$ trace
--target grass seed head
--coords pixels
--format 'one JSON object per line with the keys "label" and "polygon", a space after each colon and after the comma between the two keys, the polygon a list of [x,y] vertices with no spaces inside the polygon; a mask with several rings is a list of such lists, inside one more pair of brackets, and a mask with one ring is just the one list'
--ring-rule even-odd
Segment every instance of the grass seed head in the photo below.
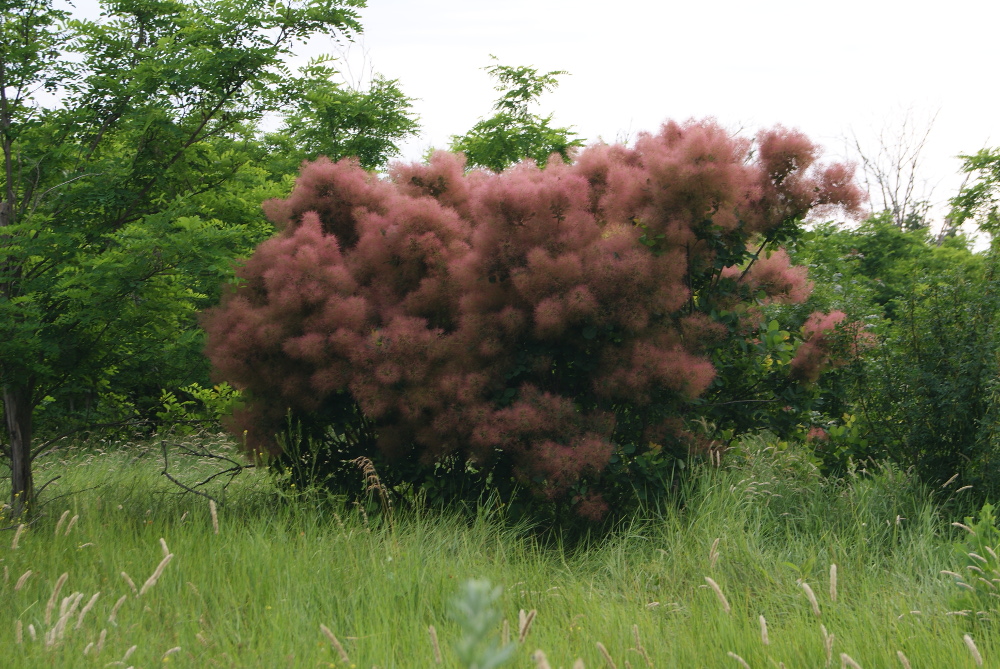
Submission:
{"label": "grass seed head", "polygon": [[27,581],[33,573],[32,569],[28,569],[18,580],[15,585],[14,591],[18,591],[22,589]]}
{"label": "grass seed head", "polygon": [[830,598],[832,602],[836,603],[837,599],[837,565],[833,562],[830,566],[830,587],[829,585]]}
{"label": "grass seed head", "polygon": [[539,649],[532,654],[532,659],[535,663],[536,669],[551,669],[551,667],[547,660],[545,653]]}
{"label": "grass seed head", "polygon": [[59,594],[68,577],[68,573],[63,573],[57,581],[47,605],[44,619],[46,625],[50,625],[52,620],[52,614],[56,601],[58,601]]}
{"label": "grass seed head", "polygon": [[804,591],[811,605],[813,612],[817,617],[821,617],[821,613],[817,599],[814,592],[807,582],[803,581],[800,582],[800,586]]}
{"label": "grass seed head", "polygon": [[97,591],[90,599],[80,612],[75,628],[76,629],[81,629],[86,614],[93,608],[101,593]]}
{"label": "grass seed head", "polygon": [[533,622],[537,614],[537,610],[533,609],[521,619],[521,623],[519,631],[519,643],[524,643]]}
{"label": "grass seed head", "polygon": [[842,669],[848,667],[851,669],[862,669],[860,665],[855,661],[846,653],[841,653],[840,656]]}
{"label": "grass seed head", "polygon": [[902,650],[897,651],[897,656],[904,669],[912,669],[909,661],[907,657]]}
{"label": "grass seed head", "polygon": [[61,515],[55,527],[54,536],[58,537],[61,531],[61,529],[66,519],[70,515],[70,510],[66,509]]}
{"label": "grass seed head", "polygon": [[715,593],[722,606],[725,613],[729,614],[731,610],[730,604],[723,593],[719,585],[712,578],[705,576],[705,580]]}
{"label": "grass seed head", "polygon": [[141,596],[156,584],[158,580],[161,576],[164,570],[173,558],[173,554],[167,554],[161,561],[152,575],[147,580],[139,591],[138,595]]}
{"label": "grass seed head", "polygon": [[19,645],[23,643],[23,629],[21,620],[17,620],[15,624],[15,643]]}
{"label": "grass seed head", "polygon": [[598,650],[604,658],[608,667],[611,669],[617,669],[617,666],[614,661],[610,654],[604,645],[600,642],[596,642],[596,646]]}
{"label": "grass seed head", "polygon": [[969,634],[964,634],[963,639],[971,655],[977,666],[983,666],[983,659],[974,641]]}
{"label": "grass seed head", "polygon": [[209,502],[209,506],[211,518],[214,534],[219,535],[219,524],[216,504],[215,501],[210,499]]}
{"label": "grass seed head", "polygon": [[435,664],[442,664],[443,661],[435,627],[430,624],[428,631],[431,642]]}
{"label": "grass seed head", "polygon": [[761,637],[763,645],[769,645],[769,640],[767,624],[765,617],[762,615],[759,616],[760,629]]}
{"label": "grass seed head", "polygon": [[16,530],[12,541],[11,548],[13,550],[19,549],[19,541],[22,534],[26,526],[27,525],[23,524],[19,524]]}
{"label": "grass seed head", "polygon": [[750,669],[750,667],[746,661],[739,655],[729,650],[727,653],[729,657],[730,657],[737,661],[743,669]]}
{"label": "grass seed head", "polygon": [[68,536],[75,525],[79,519],[79,515],[74,515],[70,520],[68,524],[64,533],[64,536]]}
{"label": "grass seed head", "polygon": [[125,571],[122,571],[120,575],[121,575],[123,579],[132,591],[134,595],[138,596],[138,591],[133,580],[131,578]]}
{"label": "grass seed head", "polygon": [[128,595],[122,595],[116,602],[112,609],[108,619],[108,624],[116,625],[116,617],[119,610],[126,600]]}

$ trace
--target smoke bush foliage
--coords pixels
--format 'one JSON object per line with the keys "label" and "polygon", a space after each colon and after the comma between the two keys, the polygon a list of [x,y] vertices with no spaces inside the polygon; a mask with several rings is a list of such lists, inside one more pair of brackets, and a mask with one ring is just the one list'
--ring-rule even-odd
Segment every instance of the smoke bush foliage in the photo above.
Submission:
{"label": "smoke bush foliage", "polygon": [[[758,334],[768,303],[802,302],[810,291],[806,276],[778,246],[794,237],[804,216],[816,207],[841,207],[856,213],[860,200],[849,166],[817,164],[818,149],[801,134],[779,127],[759,133],[755,140],[736,137],[710,120],[665,124],[657,134],[642,134],[633,147],[598,144],[581,151],[571,165],[554,158],[544,169],[526,161],[499,174],[466,170],[462,155],[435,153],[427,164],[395,165],[386,181],[364,171],[355,162],[319,160],[304,167],[292,195],[264,206],[281,233],[261,246],[239,271],[242,284],[205,318],[209,355],[219,377],[248,392],[248,405],[234,416],[232,427],[255,453],[279,453],[276,437],[291,415],[327,447],[330,467],[361,453],[382,464],[383,480],[439,488],[443,485],[529,490],[536,499],[570,502],[580,516],[597,519],[633,491],[629,477],[667,467],[710,444],[691,422],[704,415],[705,396],[725,405],[725,371],[716,367]],[[828,362],[818,332],[833,319],[816,319],[810,327],[812,349],[794,368],[805,384]]]}

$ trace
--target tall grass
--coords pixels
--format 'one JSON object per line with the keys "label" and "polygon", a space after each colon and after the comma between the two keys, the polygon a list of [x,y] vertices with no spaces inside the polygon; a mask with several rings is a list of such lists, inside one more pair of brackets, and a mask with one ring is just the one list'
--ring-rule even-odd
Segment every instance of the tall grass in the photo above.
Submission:
{"label": "tall grass", "polygon": [[[494,632],[499,646],[503,627],[517,647],[509,667],[730,667],[905,667],[899,653],[914,667],[976,667],[966,634],[987,666],[1000,666],[1000,637],[983,617],[952,611],[957,586],[939,571],[958,569],[950,518],[943,517],[934,492],[889,465],[853,472],[844,480],[827,480],[795,449],[778,451],[761,439],[747,441],[726,466],[699,470],[689,478],[679,504],[634,519],[604,537],[567,546],[542,541],[529,527],[506,524],[502,509],[485,505],[475,516],[396,507],[394,523],[326,498],[282,492],[264,470],[246,470],[231,484],[218,511],[216,535],[207,499],[184,494],[160,475],[156,450],[148,447],[80,450],[42,465],[41,477],[61,476],[45,491],[45,517],[24,530],[12,549],[13,531],[0,535],[0,665],[18,667],[190,666],[283,667],[461,667],[455,646],[467,631],[452,602],[469,579],[486,580],[504,590],[495,604],[502,620]],[[518,636],[530,611],[537,612],[521,643]],[[181,473],[194,481],[200,472],[193,468]]]}

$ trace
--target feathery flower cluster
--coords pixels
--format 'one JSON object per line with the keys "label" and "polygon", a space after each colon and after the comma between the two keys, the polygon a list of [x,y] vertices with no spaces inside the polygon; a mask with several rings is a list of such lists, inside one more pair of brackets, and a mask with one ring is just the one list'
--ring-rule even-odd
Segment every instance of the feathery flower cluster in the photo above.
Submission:
{"label": "feathery flower cluster", "polygon": [[[262,245],[238,272],[243,284],[206,316],[207,352],[219,377],[248,392],[250,401],[231,426],[255,451],[276,453],[275,436],[289,411],[308,414],[338,402],[352,402],[377,429],[376,447],[386,459],[414,457],[426,463],[454,454],[486,466],[502,461],[516,477],[550,499],[563,496],[581,479],[600,476],[618,443],[684,438],[682,407],[705,392],[715,377],[709,350],[731,333],[708,315],[713,305],[734,300],[733,281],[770,300],[801,302],[810,292],[804,269],[791,266],[783,250],[761,255],[743,272],[756,244],[818,207],[839,206],[856,212],[861,198],[847,166],[817,166],[818,149],[801,134],[778,127],[750,140],[737,138],[711,120],[665,124],[658,134],[642,134],[632,148],[599,144],[580,152],[571,165],[554,160],[543,169],[526,162],[499,174],[466,170],[462,156],[439,152],[427,164],[395,165],[386,181],[363,171],[356,162],[320,160],[305,166],[290,197],[264,204],[280,233]],[[830,314],[806,325],[814,333],[792,367],[808,380],[823,362],[822,332],[844,316]],[[597,518],[607,509],[598,490],[580,495],[580,513]]]}

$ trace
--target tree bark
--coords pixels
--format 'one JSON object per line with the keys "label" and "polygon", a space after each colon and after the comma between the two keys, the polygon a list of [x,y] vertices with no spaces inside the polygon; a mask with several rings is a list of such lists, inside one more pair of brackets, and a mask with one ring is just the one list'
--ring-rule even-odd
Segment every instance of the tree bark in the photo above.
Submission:
{"label": "tree bark", "polygon": [[34,483],[31,462],[32,422],[31,389],[23,387],[5,386],[3,390],[4,409],[8,434],[10,441],[11,493],[11,503],[14,519],[24,515],[34,503]]}

